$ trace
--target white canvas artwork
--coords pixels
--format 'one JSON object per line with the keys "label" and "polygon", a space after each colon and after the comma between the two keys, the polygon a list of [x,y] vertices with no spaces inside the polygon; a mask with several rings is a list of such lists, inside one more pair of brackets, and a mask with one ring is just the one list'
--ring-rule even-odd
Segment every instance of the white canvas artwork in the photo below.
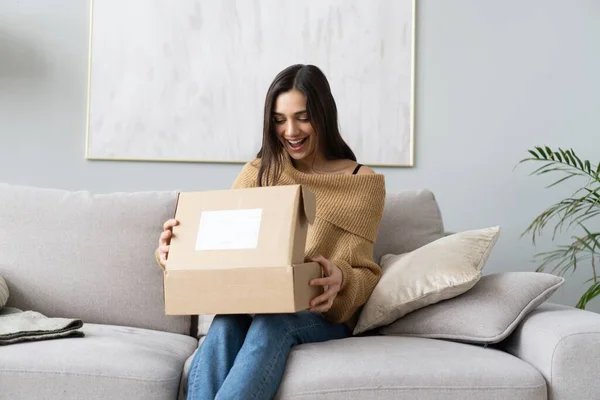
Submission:
{"label": "white canvas artwork", "polygon": [[303,1],[269,0],[95,0],[92,4],[90,36],[90,63],[88,104],[87,159],[222,162],[244,162],[254,159],[261,145],[264,101],[268,87],[277,73],[293,63],[314,64],[323,70],[329,81],[338,107],[340,131],[361,162],[368,165],[412,166],[413,160],[414,0],[321,0]]}

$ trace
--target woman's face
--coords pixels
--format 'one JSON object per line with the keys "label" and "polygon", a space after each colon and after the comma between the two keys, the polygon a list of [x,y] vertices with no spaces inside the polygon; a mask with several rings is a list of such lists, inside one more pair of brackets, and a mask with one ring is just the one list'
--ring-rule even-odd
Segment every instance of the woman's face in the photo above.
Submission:
{"label": "woman's face", "polygon": [[306,98],[300,91],[293,89],[290,91],[282,93],[277,97],[273,117],[274,124],[276,132],[284,147],[291,157],[295,160],[305,160],[314,155],[317,142],[317,135],[310,122],[306,105]]}

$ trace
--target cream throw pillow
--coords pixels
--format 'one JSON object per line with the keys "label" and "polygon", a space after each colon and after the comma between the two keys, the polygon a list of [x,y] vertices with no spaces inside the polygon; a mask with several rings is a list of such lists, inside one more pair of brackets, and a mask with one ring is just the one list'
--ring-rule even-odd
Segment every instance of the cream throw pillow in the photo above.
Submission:
{"label": "cream throw pillow", "polygon": [[437,240],[408,253],[397,255],[384,255],[381,259],[382,277],[362,310],[357,324],[354,330],[355,335],[392,323],[408,313],[435,303],[463,294],[474,286],[481,278],[481,272],[499,236],[499,226],[482,229],[460,232]]}

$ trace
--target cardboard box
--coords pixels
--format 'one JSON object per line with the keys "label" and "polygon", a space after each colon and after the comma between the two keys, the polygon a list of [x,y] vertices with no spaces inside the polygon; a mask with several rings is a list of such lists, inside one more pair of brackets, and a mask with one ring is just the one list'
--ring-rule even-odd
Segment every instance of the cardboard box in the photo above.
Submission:
{"label": "cardboard box", "polygon": [[309,301],[323,292],[323,288],[309,286],[310,280],[321,277],[322,271],[319,263],[305,262],[305,249],[308,225],[314,222],[317,202],[313,193],[299,185],[281,186],[198,192],[183,192],[179,194],[175,215],[180,224],[174,228],[164,275],[165,311],[167,315],[220,314],[292,313],[309,308]]}

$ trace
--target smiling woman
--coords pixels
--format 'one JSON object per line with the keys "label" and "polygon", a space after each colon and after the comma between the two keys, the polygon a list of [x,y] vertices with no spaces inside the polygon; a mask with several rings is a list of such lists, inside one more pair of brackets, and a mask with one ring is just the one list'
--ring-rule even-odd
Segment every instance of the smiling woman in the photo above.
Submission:
{"label": "smiling woman", "polygon": [[[373,248],[383,211],[385,195],[384,177],[357,163],[355,155],[342,137],[338,128],[337,108],[326,77],[315,65],[294,65],[279,73],[270,86],[265,101],[262,145],[255,160],[245,165],[233,184],[234,189],[264,186],[301,184],[313,192],[317,200],[317,210],[314,222],[308,229],[305,258],[319,263],[326,277],[310,281],[311,286],[323,287],[323,293],[311,300],[310,310],[292,314],[236,315],[216,315],[202,345],[192,360],[188,382],[187,399],[239,398],[272,399],[277,392],[291,349],[300,344],[340,339],[350,336],[361,306],[365,304],[381,275],[380,267],[373,260]],[[157,253],[159,261],[164,266],[175,220],[165,222]]]}
{"label": "smiling woman", "polygon": [[262,162],[258,173],[259,185],[271,183],[271,174],[277,178],[282,167],[282,147],[286,150],[298,169],[305,172],[323,172],[328,173],[343,172],[356,166],[356,156],[341,136],[338,126],[338,112],[335,100],[326,77],[318,67],[311,65],[292,65],[278,74],[269,88],[265,102],[262,147],[257,156]]}

